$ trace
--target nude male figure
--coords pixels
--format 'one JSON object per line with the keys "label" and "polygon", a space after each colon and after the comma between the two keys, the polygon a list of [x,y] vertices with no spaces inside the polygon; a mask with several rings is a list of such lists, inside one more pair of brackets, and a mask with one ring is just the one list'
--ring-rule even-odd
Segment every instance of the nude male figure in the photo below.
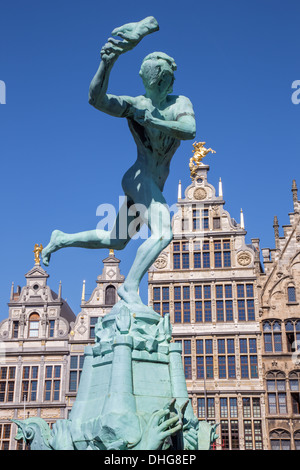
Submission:
{"label": "nude male figure", "polygon": [[[152,16],[138,23],[131,23],[115,29],[112,34],[120,36],[123,42],[110,37],[100,52],[102,60],[90,86],[89,101],[95,108],[112,116],[126,118],[137,147],[137,160],[125,174],[122,180],[122,186],[127,199],[128,208],[135,203],[144,208],[140,214],[141,221],[149,227],[151,235],[138,249],[135,259],[124,283],[118,291],[119,297],[129,304],[143,305],[138,292],[140,281],[162,250],[169,244],[173,237],[170,216],[162,191],[169,172],[170,162],[181,140],[195,139],[196,128],[193,108],[189,99],[183,96],[171,95],[176,67],[174,59],[161,52],[155,52],[146,56],[139,71],[145,87],[145,94],[138,97],[107,95],[109,77],[114,63],[121,54],[131,49],[146,35],[158,29],[158,25]],[[67,234],[57,230],[52,233],[50,242],[42,254],[43,263],[48,266],[51,253],[66,247],[81,247],[93,249],[108,248],[122,250],[133,236],[125,230],[126,235],[121,238],[119,229],[120,215],[118,215],[113,230],[107,231],[98,229],[72,234]],[[129,215],[127,221],[128,227],[135,217]],[[124,233],[124,226],[120,232]]]}

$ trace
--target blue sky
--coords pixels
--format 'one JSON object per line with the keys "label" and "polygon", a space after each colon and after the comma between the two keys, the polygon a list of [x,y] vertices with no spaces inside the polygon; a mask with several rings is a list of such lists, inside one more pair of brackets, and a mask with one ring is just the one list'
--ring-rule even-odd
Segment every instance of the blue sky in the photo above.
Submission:
{"label": "blue sky", "polygon": [[[136,149],[125,120],[111,117],[97,111],[88,104],[88,87],[99,63],[100,49],[115,27],[151,15],[155,16],[160,26],[160,31],[143,39],[136,49],[120,57],[111,75],[109,92],[116,94],[137,95],[144,92],[138,72],[143,57],[152,51],[160,50],[174,57],[178,67],[173,93],[187,95],[193,103],[197,124],[196,140],[205,142],[218,152],[206,160],[210,164],[209,181],[216,186],[222,177],[226,210],[238,221],[241,206],[244,212],[248,244],[253,237],[260,237],[262,247],[273,246],[273,216],[277,214],[280,225],[289,223],[288,214],[293,209],[291,192],[292,178],[298,180],[299,192],[300,106],[292,103],[292,82],[300,79],[299,60],[299,27],[300,5],[299,0],[186,0],[180,4],[169,0],[103,2],[94,0],[54,0],[50,2],[11,0],[1,6],[0,53],[0,79],[6,83],[6,105],[0,105],[0,147],[1,163],[0,186],[1,227],[0,238],[0,320],[7,317],[11,281],[24,286],[24,276],[34,265],[33,248],[35,243],[47,244],[53,228],[74,232],[95,228],[99,220],[95,210],[100,203],[112,203],[117,207],[121,189],[121,177],[136,159]],[[56,292],[61,279],[64,294],[75,313],[79,313],[82,280],[86,279],[87,293],[91,293],[108,252],[71,248],[55,253],[47,270],[50,275],[49,284]],[[188,162],[192,152],[192,141],[184,141],[174,156],[164,194],[170,206],[176,201],[178,179],[186,187],[190,182]],[[127,273],[140,241],[133,241],[119,255],[123,275]],[[145,276],[141,291],[145,301],[147,280]]]}

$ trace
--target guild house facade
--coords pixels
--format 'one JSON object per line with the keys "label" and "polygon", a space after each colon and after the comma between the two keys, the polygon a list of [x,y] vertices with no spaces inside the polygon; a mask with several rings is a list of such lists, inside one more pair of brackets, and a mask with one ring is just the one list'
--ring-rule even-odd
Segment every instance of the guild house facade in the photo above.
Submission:
{"label": "guild house facade", "polygon": [[216,449],[267,449],[265,414],[266,416],[262,356],[262,340],[259,319],[257,281],[261,268],[255,240],[246,245],[243,212],[238,224],[224,207],[222,184],[220,180],[218,191],[208,182],[209,166],[201,163],[192,175],[192,182],[182,193],[181,182],[178,188],[178,210],[173,219],[173,240],[157,259],[149,273],[149,298],[154,310],[161,314],[170,313],[174,341],[182,343],[184,369],[188,388],[195,414],[201,419],[214,423],[220,423],[218,429],[219,439],[215,445]]}
{"label": "guild house facade", "polygon": [[[195,164],[190,161],[191,183],[184,190],[178,185],[177,211],[172,220],[174,237],[172,242],[160,255],[148,273],[148,290],[149,304],[161,315],[169,314],[173,328],[173,341],[182,343],[184,371],[190,398],[197,418],[218,424],[218,438],[213,450],[268,450],[272,449],[293,450],[300,448],[300,362],[298,350],[300,350],[300,204],[295,180],[292,186],[293,211],[289,215],[289,224],[280,228],[276,216],[273,223],[275,241],[274,248],[260,249],[260,239],[254,238],[247,244],[242,210],[238,222],[226,211],[221,179],[217,189],[208,182],[209,165],[202,163],[203,147],[201,157]],[[75,314],[63,298],[61,284],[53,291],[49,285],[49,275],[40,265],[39,253],[42,248],[35,244],[35,265],[26,275],[23,288],[12,285],[8,307],[8,317],[0,323],[0,449],[23,449],[25,444],[14,440],[17,428],[10,420],[39,416],[51,425],[58,419],[67,418],[75,400],[84,360],[84,347],[94,343],[95,327],[98,317],[106,315],[118,300],[117,289],[125,280],[120,271],[120,262],[111,250],[103,262],[103,269],[90,296],[86,292],[86,285],[83,281],[79,314]]]}
{"label": "guild house facade", "polygon": [[0,450],[14,450],[23,448],[23,442],[13,440],[18,428],[10,419],[25,419],[29,417],[41,417],[51,426],[56,420],[67,418],[75,400],[83,364],[84,346],[94,344],[95,325],[99,316],[104,316],[117,301],[117,288],[125,281],[119,270],[119,261],[111,250],[108,257],[103,260],[103,272],[97,278],[95,287],[89,299],[86,301],[85,281],[83,281],[80,313],[76,316],[62,296],[62,287],[60,283],[56,294],[48,285],[49,274],[40,266],[39,256],[35,256],[35,265],[25,276],[26,284],[21,288],[12,286],[9,304],[9,317],[0,323]]}

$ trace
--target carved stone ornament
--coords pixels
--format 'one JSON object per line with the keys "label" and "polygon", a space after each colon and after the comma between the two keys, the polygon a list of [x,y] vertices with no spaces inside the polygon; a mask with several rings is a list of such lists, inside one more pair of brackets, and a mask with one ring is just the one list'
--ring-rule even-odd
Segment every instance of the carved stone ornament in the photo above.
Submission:
{"label": "carved stone ornament", "polygon": [[250,264],[252,259],[251,255],[249,253],[245,252],[242,252],[238,254],[237,259],[238,263],[242,266],[246,266]]}
{"label": "carved stone ornament", "polygon": [[207,193],[205,189],[203,188],[198,188],[194,191],[193,195],[194,199],[199,200],[203,200],[207,198]]}
{"label": "carved stone ornament", "polygon": [[157,258],[154,264],[154,266],[158,269],[162,269],[166,267],[167,265],[167,259],[164,257],[161,256]]}

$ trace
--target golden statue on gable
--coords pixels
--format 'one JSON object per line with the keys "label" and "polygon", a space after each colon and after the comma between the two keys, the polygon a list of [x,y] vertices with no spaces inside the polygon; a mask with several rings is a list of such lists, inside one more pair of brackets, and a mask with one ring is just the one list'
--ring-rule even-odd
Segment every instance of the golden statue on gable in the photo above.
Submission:
{"label": "golden statue on gable", "polygon": [[35,263],[36,265],[40,265],[40,253],[42,252],[43,248],[43,246],[36,243],[34,247],[34,251],[33,249],[35,259]]}
{"label": "golden statue on gable", "polygon": [[217,153],[211,149],[212,148],[207,149],[203,146],[207,143],[205,142],[195,142],[193,145],[194,149],[193,151],[193,155],[190,159],[189,166],[191,174],[191,178],[194,180],[195,176],[203,158],[210,152],[213,153]]}

